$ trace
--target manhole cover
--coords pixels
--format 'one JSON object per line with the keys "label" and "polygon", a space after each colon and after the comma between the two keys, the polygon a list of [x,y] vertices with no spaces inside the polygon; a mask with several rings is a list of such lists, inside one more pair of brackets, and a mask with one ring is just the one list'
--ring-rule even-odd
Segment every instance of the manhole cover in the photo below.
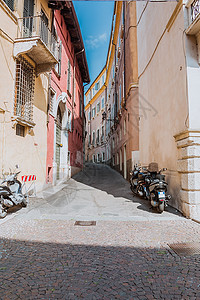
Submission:
{"label": "manhole cover", "polygon": [[96,226],[96,221],[76,221],[74,225],[83,226]]}
{"label": "manhole cover", "polygon": [[196,254],[200,255],[200,243],[190,242],[192,243],[181,243],[173,244],[169,244],[169,247],[173,250],[180,256],[187,256],[196,255]]}

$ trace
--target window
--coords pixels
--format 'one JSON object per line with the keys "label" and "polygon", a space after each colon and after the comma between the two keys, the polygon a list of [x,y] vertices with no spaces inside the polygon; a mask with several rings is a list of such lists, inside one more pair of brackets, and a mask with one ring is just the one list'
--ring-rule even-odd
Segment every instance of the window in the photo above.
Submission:
{"label": "window", "polygon": [[117,153],[117,165],[119,165],[119,153]]}
{"label": "window", "polygon": [[95,82],[95,90],[98,91],[100,87],[100,83],[99,80],[96,84]]}
{"label": "window", "polygon": [[121,92],[121,85],[120,83],[119,90],[119,106],[121,110],[122,95]]}
{"label": "window", "polygon": [[67,85],[67,89],[70,93],[71,91],[71,67],[70,60],[68,60],[68,72]]}
{"label": "window", "polygon": [[99,143],[99,129],[97,129],[97,134],[96,143]]}
{"label": "window", "polygon": [[123,70],[122,79],[122,96],[124,99],[124,72]]}
{"label": "window", "polygon": [[94,147],[95,144],[95,131],[93,131],[92,136],[92,143]]}
{"label": "window", "polygon": [[91,112],[89,110],[88,115],[88,121],[92,120],[91,119]]}
{"label": "window", "polygon": [[59,52],[58,59],[58,64],[56,64],[55,69],[55,70],[60,77],[61,75],[61,63],[62,49],[62,42],[60,41],[58,52]]}
{"label": "window", "polygon": [[100,162],[100,155],[101,154],[97,153],[97,162]]}
{"label": "window", "polygon": [[82,107],[83,105],[82,96],[83,95],[79,94],[79,98],[80,108],[79,113],[80,111],[80,117],[82,117]]}
{"label": "window", "polygon": [[71,112],[72,111],[68,110],[68,118],[67,125],[67,129],[71,131],[71,120],[72,122],[71,118],[72,120],[71,116]]}
{"label": "window", "polygon": [[3,0],[12,11],[14,11],[14,0]]}
{"label": "window", "polygon": [[126,135],[126,119],[124,119],[124,135]]}
{"label": "window", "polygon": [[94,118],[96,113],[95,106],[92,110],[92,117]]}
{"label": "window", "polygon": [[14,113],[17,117],[18,116],[27,121],[32,121],[33,119],[33,98],[34,92],[35,74],[33,66],[26,60],[23,58],[21,58],[16,60],[16,73],[15,88],[14,109]]}
{"label": "window", "polygon": [[113,137],[112,146],[114,150],[115,147],[115,139]]}
{"label": "window", "polygon": [[102,161],[105,161],[105,152],[103,152],[102,155]]}
{"label": "window", "polygon": [[95,163],[95,153],[94,155],[93,153],[92,158],[93,163]]}
{"label": "window", "polygon": [[112,160],[112,165],[115,166],[115,155],[113,155]]}
{"label": "window", "polygon": [[99,113],[100,109],[100,102],[98,102],[97,105],[97,113]]}
{"label": "window", "polygon": [[89,134],[89,146],[91,143],[91,134]]}
{"label": "window", "polygon": [[102,86],[104,84],[105,76],[103,73],[102,80]]}
{"label": "window", "polygon": [[104,106],[104,98],[102,98],[101,101],[101,107],[103,110]]}
{"label": "window", "polygon": [[23,137],[25,136],[25,127],[19,124],[17,124],[16,127],[16,135]]}
{"label": "window", "polygon": [[102,126],[102,129],[101,140],[104,141],[104,126]]}
{"label": "window", "polygon": [[122,138],[122,131],[120,127],[119,136],[120,142]]}

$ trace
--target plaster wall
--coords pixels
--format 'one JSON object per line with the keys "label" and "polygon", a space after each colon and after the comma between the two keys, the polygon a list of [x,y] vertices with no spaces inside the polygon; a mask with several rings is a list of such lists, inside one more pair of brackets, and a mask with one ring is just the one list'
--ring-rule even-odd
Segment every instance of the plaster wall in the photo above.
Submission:
{"label": "plaster wall", "polygon": [[[20,180],[22,175],[36,175],[36,189],[41,190],[45,184],[46,167],[47,129],[47,106],[48,84],[48,77],[45,75],[40,75],[35,81],[35,87],[33,105],[33,120],[36,124],[32,131],[25,127],[25,136],[23,137],[16,135],[16,128],[12,119],[14,107],[14,96],[15,74],[15,60],[13,56],[13,42],[17,35],[17,20],[12,16],[15,14],[22,15],[22,11],[15,12],[13,15],[7,8],[6,12],[0,4],[0,28],[5,32],[1,32],[0,37],[0,55],[1,59],[0,82],[0,87],[1,91],[0,98],[0,108],[6,112],[1,113],[0,119],[1,123],[0,144],[1,157],[0,162],[0,177],[2,173],[9,172],[9,167],[12,171],[18,163],[21,171],[19,178]],[[21,0],[17,5],[17,9],[22,9]]]}
{"label": "plaster wall", "polygon": [[[139,139],[140,159],[142,164],[148,164],[153,161],[158,162],[159,168],[166,167],[168,170],[166,174],[169,185],[169,191],[172,195],[171,203],[178,208],[181,208],[180,199],[180,191],[181,187],[180,176],[177,170],[178,149],[173,135],[186,129],[188,116],[187,91],[185,52],[183,35],[184,29],[184,20],[183,11],[181,10],[175,20],[169,32],[167,31],[162,35],[172,13],[176,3],[166,2],[168,3],[148,3],[147,7],[139,23],[137,35],[138,41],[139,90],[139,100],[140,134]],[[137,3],[138,21],[143,4]]]}

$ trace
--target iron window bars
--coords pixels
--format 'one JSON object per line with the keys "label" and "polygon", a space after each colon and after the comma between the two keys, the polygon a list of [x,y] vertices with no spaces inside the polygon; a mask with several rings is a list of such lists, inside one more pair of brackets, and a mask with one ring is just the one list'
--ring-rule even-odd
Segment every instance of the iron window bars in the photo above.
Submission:
{"label": "iron window bars", "polygon": [[16,73],[15,88],[14,109],[14,115],[15,115],[21,118],[26,121],[32,122],[33,118],[33,97],[34,93],[35,77],[35,72],[34,68],[25,58],[21,57],[16,60]]}

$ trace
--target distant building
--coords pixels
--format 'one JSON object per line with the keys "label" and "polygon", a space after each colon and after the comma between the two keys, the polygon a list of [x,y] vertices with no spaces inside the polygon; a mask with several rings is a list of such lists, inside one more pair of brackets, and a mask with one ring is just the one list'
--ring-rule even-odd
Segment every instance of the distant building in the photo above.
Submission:
{"label": "distant building", "polygon": [[106,100],[106,90],[105,86],[106,72],[106,68],[104,68],[97,78],[92,84],[90,88],[86,94],[86,134],[86,145],[85,149],[86,161],[101,162],[105,162],[106,158],[105,155],[106,151],[105,136],[105,127],[102,123],[102,114],[105,110]]}
{"label": "distant building", "polygon": [[[123,2],[119,1],[115,3],[110,41],[105,68],[101,72],[86,93],[86,119],[87,141],[86,145],[87,153],[87,157],[89,161],[98,162],[104,161],[116,169],[127,179],[134,163],[138,162],[139,138],[138,134],[139,130],[138,101],[138,84],[137,61],[137,32],[135,27],[136,19],[136,2]],[[103,74],[105,74],[105,82],[103,87],[97,93],[95,87]],[[99,144],[95,142],[98,140],[99,132],[102,132],[102,127],[104,131],[104,140]],[[100,110],[101,114],[97,113],[99,102],[101,105],[101,98],[104,98],[104,106],[102,111]],[[104,159],[100,160],[101,156]]]}

